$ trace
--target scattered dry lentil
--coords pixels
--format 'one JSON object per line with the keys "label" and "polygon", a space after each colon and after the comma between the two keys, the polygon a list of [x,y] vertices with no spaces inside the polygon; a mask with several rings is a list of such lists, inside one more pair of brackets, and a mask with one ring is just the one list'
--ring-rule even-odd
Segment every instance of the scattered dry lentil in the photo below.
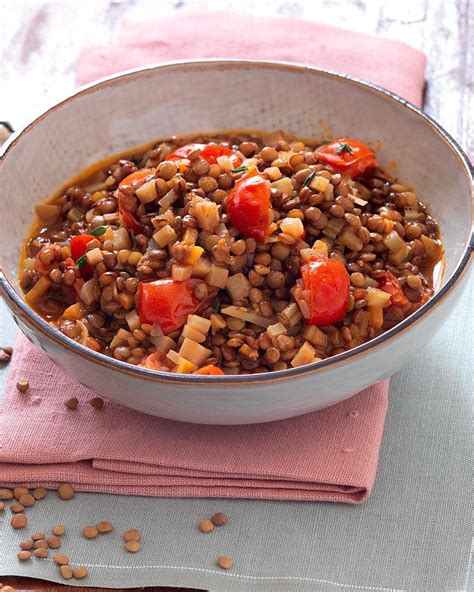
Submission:
{"label": "scattered dry lentil", "polygon": [[80,567],[73,568],[73,577],[76,579],[81,579],[85,578],[88,574],[88,569],[84,566],[78,566]]}
{"label": "scattered dry lentil", "polygon": [[11,489],[5,488],[0,488],[0,500],[9,500],[13,499],[13,492]]}
{"label": "scattered dry lentil", "polygon": [[229,519],[227,515],[221,512],[216,512],[211,518],[212,523],[216,526],[220,526],[225,525],[229,522]]}
{"label": "scattered dry lentil", "polygon": [[25,505],[24,507],[21,503],[17,502],[18,503],[12,503],[10,506],[10,511],[15,514],[23,512],[25,509]]}
{"label": "scattered dry lentil", "polygon": [[16,514],[12,517],[10,522],[11,526],[15,529],[20,529],[24,528],[27,524],[28,523],[28,519],[26,515],[19,513],[21,514]]}
{"label": "scattered dry lentil", "polygon": [[61,565],[60,567],[60,571],[61,575],[65,580],[70,580],[73,576],[73,572],[72,568],[68,565]]}
{"label": "scattered dry lentil", "polygon": [[2,501],[0,501],[0,511],[4,511],[5,507],[5,503]]}
{"label": "scattered dry lentil", "polygon": [[21,561],[25,561],[30,559],[32,555],[32,553],[28,550],[22,550],[17,554],[17,558]]}
{"label": "scattered dry lentil", "polygon": [[139,551],[141,547],[140,542],[135,540],[132,540],[125,543],[124,547],[128,552],[135,553]]}
{"label": "scattered dry lentil", "polygon": [[41,548],[45,549],[49,548],[47,543],[45,539],[41,539],[34,542],[33,547],[34,549],[38,549]]}
{"label": "scattered dry lentil", "polygon": [[13,491],[13,495],[15,499],[20,500],[20,497],[25,494],[29,494],[29,490],[27,488],[23,487],[15,487]]}
{"label": "scattered dry lentil", "polygon": [[104,406],[104,400],[100,397],[96,397],[89,400],[89,404],[94,408],[99,410],[103,408]]}
{"label": "scattered dry lentil", "polygon": [[96,538],[99,534],[97,529],[95,526],[90,525],[86,527],[82,530],[82,534],[85,538],[90,539]]}
{"label": "scattered dry lentil", "polygon": [[17,383],[17,388],[20,392],[24,393],[28,390],[29,386],[29,381],[26,379],[20,379]]}
{"label": "scattered dry lentil", "polygon": [[64,554],[56,554],[52,556],[53,559],[56,564],[61,566],[64,565],[69,565],[70,560],[68,556]]}
{"label": "scattered dry lentil", "polygon": [[48,557],[49,556],[49,552],[48,548],[36,548],[33,552],[33,554],[35,557],[43,559]]}
{"label": "scattered dry lentil", "polygon": [[13,348],[9,346],[0,346],[0,362],[4,363],[8,363],[10,360],[13,352]]}
{"label": "scattered dry lentil", "polygon": [[64,535],[65,531],[65,526],[63,525],[57,525],[52,528],[52,534],[56,536],[60,536]]}
{"label": "scattered dry lentil", "polygon": [[130,529],[126,531],[125,531],[123,535],[123,539],[125,542],[134,541],[140,541],[141,539],[141,534],[139,530],[135,529]]}
{"label": "scattered dry lentil", "polygon": [[204,533],[209,533],[213,531],[214,530],[214,526],[213,522],[209,519],[204,519],[200,521],[199,520],[198,526],[199,530]]}
{"label": "scattered dry lentil", "polygon": [[77,409],[79,401],[78,400],[76,397],[70,397],[64,401],[64,404],[68,409],[73,410]]}
{"label": "scattered dry lentil", "polygon": [[107,521],[100,521],[96,526],[97,531],[102,534],[103,533],[107,533],[112,531],[113,530],[113,526],[111,522]]}
{"label": "scattered dry lentil", "polygon": [[45,539],[45,534],[41,532],[37,532],[33,534],[31,538],[32,538],[33,541],[37,541],[40,540]]}
{"label": "scattered dry lentil", "polygon": [[30,494],[28,493],[24,493],[26,494],[21,495],[19,499],[19,503],[26,507],[33,507],[36,502],[35,498]]}
{"label": "scattered dry lentil", "polygon": [[54,535],[49,535],[46,540],[47,544],[50,549],[55,549],[60,547],[61,546],[61,542],[58,536]]}
{"label": "scattered dry lentil", "polygon": [[25,550],[29,550],[33,549],[33,541],[31,540],[23,540],[25,541],[21,541],[19,544],[20,549]]}
{"label": "scattered dry lentil", "polygon": [[35,488],[32,492],[33,497],[38,501],[46,497],[48,492],[47,491],[45,488],[39,487],[40,488]]}
{"label": "scattered dry lentil", "polygon": [[69,500],[73,498],[75,494],[73,487],[69,484],[65,483],[60,485],[57,491],[59,497],[63,500]]}
{"label": "scattered dry lentil", "polygon": [[222,556],[218,557],[217,561],[217,565],[223,569],[228,570],[232,568],[234,563],[232,559],[228,556],[223,555],[225,556]]}

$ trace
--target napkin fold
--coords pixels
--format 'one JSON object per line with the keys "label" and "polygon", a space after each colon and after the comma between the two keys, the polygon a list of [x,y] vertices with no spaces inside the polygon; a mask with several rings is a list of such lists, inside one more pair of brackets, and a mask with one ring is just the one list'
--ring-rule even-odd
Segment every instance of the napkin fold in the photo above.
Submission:
{"label": "napkin fold", "polygon": [[[94,409],[88,402],[95,394],[65,375],[20,334],[15,350],[6,393],[0,413],[0,480],[2,485],[55,486],[64,481],[71,482],[77,490],[113,493],[175,497],[220,497],[360,503],[369,496],[374,483],[387,405],[388,381],[384,381],[333,407],[300,417],[271,423],[246,426],[207,426],[178,423],[146,415],[107,401],[102,410]],[[267,19],[224,13],[185,14],[146,23],[123,23],[116,46],[86,48],[77,67],[77,83],[82,84],[122,70],[170,60],[209,57],[259,58],[311,64],[365,78],[393,90],[416,104],[421,104],[425,56],[401,42],[381,39],[328,26],[291,19]],[[15,388],[20,378],[28,378],[31,386],[25,395]],[[65,407],[64,400],[72,396],[79,398],[78,410],[72,411]]]}

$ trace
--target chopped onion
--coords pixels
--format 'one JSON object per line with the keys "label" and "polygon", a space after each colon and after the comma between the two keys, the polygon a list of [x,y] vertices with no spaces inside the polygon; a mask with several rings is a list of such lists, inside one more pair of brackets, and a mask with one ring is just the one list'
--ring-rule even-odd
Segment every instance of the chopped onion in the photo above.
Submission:
{"label": "chopped onion", "polygon": [[246,308],[242,307],[233,306],[229,306],[222,309],[221,312],[226,315],[235,318],[248,322],[252,323],[265,328],[274,323],[274,320],[267,318],[252,311]]}

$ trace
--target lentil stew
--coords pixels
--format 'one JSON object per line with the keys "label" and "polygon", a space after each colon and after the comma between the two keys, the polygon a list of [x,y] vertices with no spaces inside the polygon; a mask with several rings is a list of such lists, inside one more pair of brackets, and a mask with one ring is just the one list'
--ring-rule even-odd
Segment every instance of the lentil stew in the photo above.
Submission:
{"label": "lentil stew", "polygon": [[433,294],[433,270],[443,257],[439,226],[413,190],[386,173],[367,144],[347,137],[319,145],[279,132],[231,132],[187,137],[172,137],[118,159],[105,161],[88,170],[71,185],[36,207],[37,220],[25,243],[20,269],[20,284],[29,305],[66,336],[98,352],[126,362],[159,371],[207,375],[260,373],[300,366],[346,351],[388,330],[423,305]]}

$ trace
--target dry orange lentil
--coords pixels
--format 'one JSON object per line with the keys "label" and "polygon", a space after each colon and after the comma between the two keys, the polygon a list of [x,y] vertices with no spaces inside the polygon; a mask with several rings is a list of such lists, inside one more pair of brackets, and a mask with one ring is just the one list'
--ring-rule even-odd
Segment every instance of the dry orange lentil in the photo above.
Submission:
{"label": "dry orange lentil", "polygon": [[64,401],[64,404],[68,409],[73,410],[77,409],[79,401],[78,400],[76,397],[70,397]]}
{"label": "dry orange lentil", "polygon": [[21,561],[23,561],[27,560],[31,558],[32,554],[29,550],[22,550],[17,554],[17,558]]}
{"label": "dry orange lentil", "polygon": [[228,523],[229,519],[225,514],[221,512],[216,512],[211,518],[212,523],[216,526],[220,526],[225,525]]}
{"label": "dry orange lentil", "polygon": [[68,556],[64,554],[54,554],[52,558],[56,564],[61,566],[64,565],[69,565],[69,561],[70,561]]}
{"label": "dry orange lentil", "polygon": [[67,580],[71,579],[73,576],[73,572],[72,568],[68,565],[61,565],[60,568],[60,572],[62,577]]}
{"label": "dry orange lentil", "polygon": [[0,500],[9,500],[13,499],[13,492],[11,489],[5,488],[0,488]]}
{"label": "dry orange lentil", "polygon": [[38,501],[39,500],[43,499],[47,494],[48,493],[46,489],[41,487],[37,488],[35,488],[32,492],[33,497]]}
{"label": "dry orange lentil", "polygon": [[82,534],[85,538],[92,539],[97,537],[98,535],[98,531],[94,526],[90,525],[88,525],[83,529]]}
{"label": "dry orange lentil", "polygon": [[66,483],[62,483],[59,487],[57,491],[60,498],[60,499],[65,500],[69,500],[73,498],[75,493],[73,488],[70,484]]}
{"label": "dry orange lentil", "polygon": [[33,555],[38,558],[43,558],[41,559],[47,558],[49,554],[49,550],[46,548],[38,548],[33,551]]}
{"label": "dry orange lentil", "polygon": [[15,514],[11,519],[10,524],[11,522],[11,526],[15,529],[19,529],[23,528],[27,525],[28,521],[27,515],[23,514]]}
{"label": "dry orange lentil", "polygon": [[81,579],[85,578],[88,574],[88,569],[84,566],[80,566],[73,569],[73,577],[76,579]]}
{"label": "dry orange lentil", "polygon": [[63,525],[57,525],[52,528],[52,534],[56,536],[62,536],[65,532],[65,526]]}
{"label": "dry orange lentil", "polygon": [[25,493],[18,499],[19,503],[26,507],[32,507],[36,502],[35,498],[30,494],[29,493]]}
{"label": "dry orange lentil", "polygon": [[141,532],[136,529],[128,529],[123,535],[123,539],[125,542],[134,541],[140,541],[141,537]]}
{"label": "dry orange lentil", "polygon": [[233,566],[233,561],[230,557],[226,556],[221,556],[217,559],[217,563],[219,567],[226,570],[231,569]]}
{"label": "dry orange lentil", "polygon": [[132,540],[125,543],[124,547],[128,552],[135,553],[139,551],[141,547],[141,546],[139,542],[140,541]]}
{"label": "dry orange lentil", "polygon": [[111,532],[113,529],[113,524],[108,521],[100,521],[96,526],[97,531],[102,534],[103,533]]}
{"label": "dry orange lentil", "polygon": [[214,525],[212,521],[208,519],[203,519],[198,523],[198,527],[200,531],[207,534],[208,533],[212,532],[214,529]]}
{"label": "dry orange lentil", "polygon": [[33,534],[31,538],[32,538],[33,541],[42,540],[40,539],[45,539],[45,534],[41,532],[37,532]]}
{"label": "dry orange lentil", "polygon": [[49,548],[54,549],[58,548],[61,546],[61,542],[58,536],[52,535],[51,535],[47,537],[46,542]]}
{"label": "dry orange lentil", "polygon": [[17,502],[18,503],[12,503],[10,506],[10,511],[13,513],[20,513],[24,511],[25,509],[25,505],[24,507],[21,503]]}

